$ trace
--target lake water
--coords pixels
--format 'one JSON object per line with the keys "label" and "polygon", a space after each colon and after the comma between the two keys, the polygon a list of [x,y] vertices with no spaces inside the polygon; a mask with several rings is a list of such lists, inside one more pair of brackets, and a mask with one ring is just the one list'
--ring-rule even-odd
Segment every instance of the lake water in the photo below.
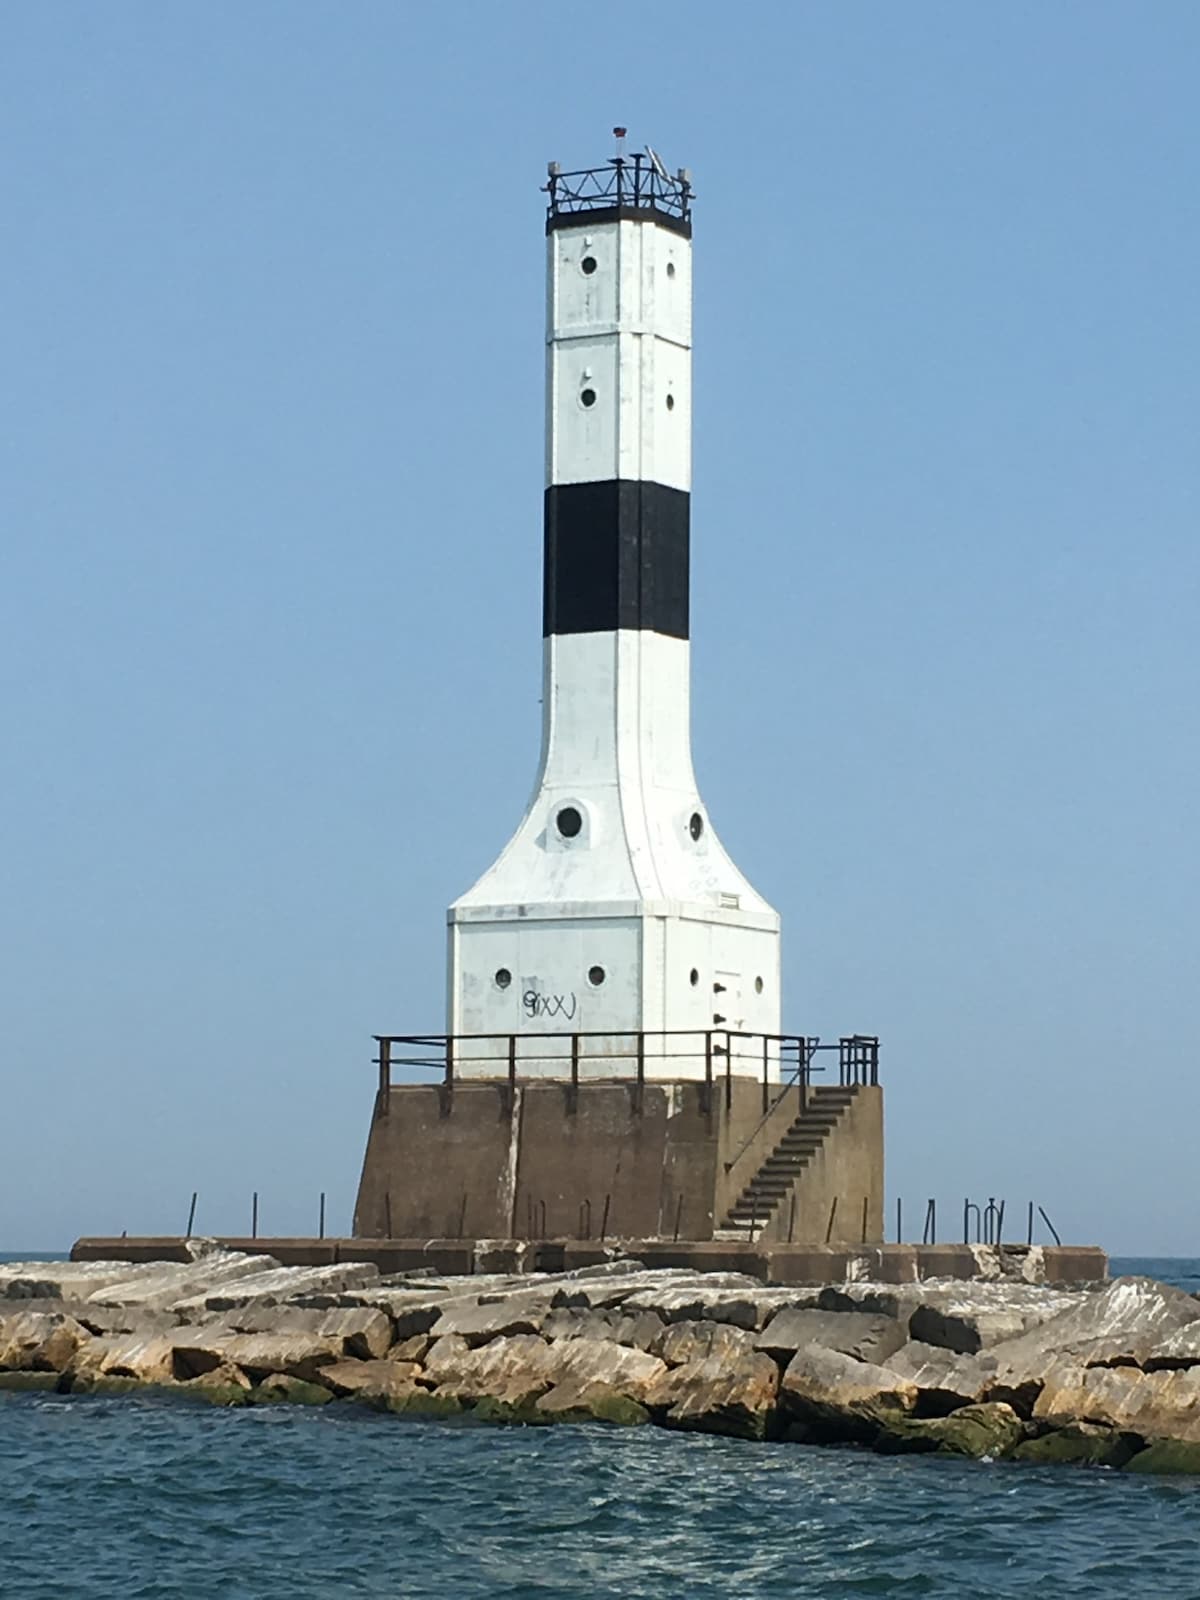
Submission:
{"label": "lake water", "polygon": [[[1127,1597],[1200,1600],[1200,1479],[1145,1480],[1102,1471],[1051,1469],[744,1443],[647,1429],[509,1429],[414,1423],[351,1408],[218,1410],[151,1399],[0,1395],[0,1597],[11,1600],[310,1600],[347,1596],[442,1600],[531,1596],[546,1600],[672,1600],[926,1596],[946,1600]],[[1200,1264],[1175,1262],[1155,1274],[1192,1288]]]}

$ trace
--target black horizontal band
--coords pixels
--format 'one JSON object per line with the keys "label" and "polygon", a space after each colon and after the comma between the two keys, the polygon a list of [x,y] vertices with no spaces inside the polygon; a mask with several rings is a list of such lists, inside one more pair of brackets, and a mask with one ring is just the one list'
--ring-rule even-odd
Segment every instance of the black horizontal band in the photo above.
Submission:
{"label": "black horizontal band", "polygon": [[642,629],[685,639],[689,633],[689,545],[690,495],[684,491],[634,479],[552,486],[545,491],[543,635]]}
{"label": "black horizontal band", "polygon": [[649,204],[623,204],[554,212],[547,217],[546,234],[570,228],[579,228],[625,220],[651,222],[691,240],[692,228],[690,217],[681,217]]}

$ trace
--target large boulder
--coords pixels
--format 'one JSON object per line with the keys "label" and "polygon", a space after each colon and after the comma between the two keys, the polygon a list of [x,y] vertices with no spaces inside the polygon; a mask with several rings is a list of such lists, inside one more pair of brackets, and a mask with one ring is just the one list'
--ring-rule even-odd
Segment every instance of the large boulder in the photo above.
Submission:
{"label": "large boulder", "polygon": [[664,1362],[657,1357],[636,1349],[600,1339],[582,1339],[558,1342],[548,1347],[552,1356],[551,1375],[555,1383],[573,1380],[579,1383],[600,1383],[629,1398],[644,1404],[648,1390],[667,1370]]}
{"label": "large boulder", "polygon": [[647,1348],[672,1368],[710,1359],[724,1360],[731,1363],[755,1351],[755,1335],[750,1331],[724,1322],[684,1321],[664,1326],[660,1324],[658,1333]]}
{"label": "large boulder", "polygon": [[332,1391],[324,1386],[293,1375],[273,1372],[250,1390],[247,1398],[251,1404],[273,1404],[324,1405],[333,1399]]}
{"label": "large boulder", "polygon": [[0,1264],[0,1301],[43,1299],[82,1301],[111,1284],[127,1282],[139,1276],[151,1276],[158,1268],[160,1263],[149,1263],[138,1266],[123,1262],[23,1262]]}
{"label": "large boulder", "polygon": [[1127,1464],[1143,1445],[1139,1436],[1095,1424],[1079,1422],[1067,1424],[1060,1428],[1048,1427],[1018,1445],[1011,1453],[1013,1459],[1038,1464],[1069,1464],[1118,1468]]}
{"label": "large boulder", "polygon": [[308,1267],[262,1266],[270,1258],[256,1257],[260,1270],[209,1284],[191,1295],[172,1302],[178,1309],[188,1314],[225,1311],[253,1305],[271,1307],[305,1296],[319,1299],[353,1290],[361,1290],[378,1281],[378,1268],[372,1263],[350,1263]]}
{"label": "large boulder", "polygon": [[95,1376],[128,1378],[143,1383],[169,1383],[181,1374],[176,1365],[172,1335],[159,1333],[142,1334],[136,1333],[96,1336],[80,1346],[72,1362],[73,1388],[83,1388],[81,1380]]}
{"label": "large boulder", "polygon": [[332,1341],[343,1356],[364,1360],[377,1359],[387,1354],[393,1344],[393,1325],[388,1315],[375,1307],[311,1309],[286,1306],[273,1308],[254,1302],[245,1307],[232,1309],[219,1318],[222,1325],[237,1333],[308,1334]]}
{"label": "large boulder", "polygon": [[661,1413],[666,1426],[752,1439],[763,1439],[772,1424],[779,1385],[779,1368],[772,1358],[747,1347],[739,1351],[729,1350],[697,1357],[663,1373],[642,1395],[648,1409]]}
{"label": "large boulder", "polygon": [[582,1338],[603,1339],[648,1351],[663,1332],[664,1323],[657,1313],[650,1311],[625,1312],[618,1306],[609,1310],[553,1309],[544,1319],[541,1326],[542,1335],[550,1340]]}
{"label": "large boulder", "polygon": [[857,1360],[882,1364],[905,1343],[908,1336],[904,1322],[885,1315],[813,1309],[783,1309],[773,1315],[755,1341],[755,1347],[785,1365],[800,1350],[812,1345],[841,1352]]}
{"label": "large boulder", "polygon": [[796,1352],[784,1373],[779,1393],[780,1405],[792,1436],[820,1441],[870,1441],[889,1420],[912,1411],[919,1395],[916,1386],[884,1367],[816,1346],[809,1346]]}
{"label": "large boulder", "polygon": [[1147,1278],[1129,1277],[1119,1278],[1099,1292],[1074,1294],[1059,1314],[994,1349],[1001,1373],[1007,1368],[1016,1371],[1045,1364],[1047,1357],[1072,1355],[1087,1365],[1141,1365],[1172,1335],[1200,1319],[1200,1303],[1187,1294]]}
{"label": "large boulder", "polygon": [[1141,1474],[1200,1474],[1200,1444],[1173,1440],[1157,1440],[1133,1456],[1127,1464],[1126,1470]]}
{"label": "large boulder", "polygon": [[1011,1453],[1025,1437],[1025,1425],[1012,1407],[1002,1403],[968,1405],[945,1417],[924,1418],[896,1415],[887,1420],[874,1441],[876,1449],[888,1454],[931,1452],[966,1456],[976,1459],[998,1459]]}
{"label": "large boulder", "polygon": [[515,1294],[484,1304],[459,1303],[445,1308],[430,1330],[435,1338],[462,1337],[473,1347],[485,1344],[493,1339],[538,1333],[550,1308],[548,1296],[536,1292],[531,1294]]}
{"label": "large boulder", "polygon": [[344,1358],[344,1342],[339,1338],[304,1332],[275,1332],[237,1333],[223,1323],[206,1327],[182,1328],[168,1338],[173,1348],[176,1377],[196,1377],[222,1364],[236,1365],[256,1380],[282,1373],[307,1382],[319,1382],[319,1368]]}
{"label": "large boulder", "polygon": [[[433,1387],[455,1384],[472,1366],[471,1350],[464,1338],[456,1335],[441,1336],[433,1342],[422,1359],[422,1363],[426,1381]],[[536,1343],[540,1345],[544,1342],[537,1338]]]}
{"label": "large boulder", "polygon": [[1145,1371],[1181,1369],[1200,1365],[1200,1319],[1186,1324],[1167,1334],[1145,1353],[1140,1364]]}
{"label": "large boulder", "polygon": [[666,1371],[664,1362],[639,1350],[600,1339],[573,1339],[548,1342],[534,1335],[518,1334],[472,1348],[460,1336],[447,1336],[432,1347],[424,1363],[424,1382],[435,1384],[439,1393],[445,1393],[469,1404],[486,1398],[514,1407],[530,1406],[553,1387],[571,1383],[581,1388],[597,1383],[640,1403],[651,1384]]}
{"label": "large boulder", "polygon": [[1068,1356],[1052,1363],[1045,1374],[1032,1413],[1036,1420],[1050,1422],[1088,1422],[1134,1433],[1147,1438],[1166,1438],[1200,1444],[1200,1368],[1146,1371],[1130,1366],[1081,1366]]}
{"label": "large boulder", "polygon": [[496,1339],[486,1345],[473,1347],[460,1335],[446,1335],[433,1346],[424,1365],[424,1380],[436,1384],[437,1391],[470,1405],[486,1399],[512,1407],[530,1406],[553,1385],[555,1365],[552,1351],[569,1348],[570,1341],[552,1347],[536,1335],[518,1334]]}
{"label": "large boulder", "polygon": [[768,1312],[768,1304],[760,1302],[761,1285],[755,1285],[753,1289],[717,1288],[699,1282],[688,1286],[664,1289],[643,1289],[628,1297],[624,1304],[627,1310],[654,1311],[666,1323],[706,1320],[727,1323],[752,1331],[761,1327]]}
{"label": "large boulder", "polygon": [[[635,1309],[659,1310],[658,1297],[676,1295],[688,1289],[697,1289],[713,1296],[729,1291],[762,1291],[762,1285],[746,1275],[738,1273],[702,1273],[690,1268],[669,1268],[622,1272],[585,1278],[581,1273],[564,1275],[553,1289],[552,1300],[555,1308],[606,1309],[625,1304],[636,1297]],[[697,1302],[694,1297],[681,1303],[694,1306]]]}
{"label": "large boulder", "polygon": [[89,1302],[99,1305],[137,1306],[152,1310],[169,1310],[244,1278],[263,1273],[265,1267],[278,1270],[280,1264],[271,1257],[218,1250],[196,1261],[185,1263],[154,1263],[152,1270],[129,1268],[126,1278],[107,1281],[86,1297]]}
{"label": "large boulder", "polygon": [[957,1354],[950,1350],[910,1340],[887,1358],[887,1369],[916,1386],[919,1392],[917,1408],[924,1416],[945,1415],[978,1399],[991,1373],[991,1366],[978,1357]]}
{"label": "large boulder", "polygon": [[1024,1311],[1016,1306],[1004,1308],[982,1308],[977,1305],[930,1304],[917,1305],[912,1312],[908,1327],[909,1334],[915,1340],[959,1354],[975,1354],[985,1347],[997,1345],[1022,1335],[1031,1324]]}
{"label": "large boulder", "polygon": [[416,1364],[377,1359],[373,1360],[341,1360],[320,1368],[320,1382],[337,1396],[359,1398],[366,1400],[383,1401],[390,1396],[407,1392],[415,1386],[415,1379],[421,1370]]}
{"label": "large boulder", "polygon": [[63,1372],[71,1365],[79,1349],[93,1338],[86,1328],[68,1314],[48,1312],[19,1312],[0,1320],[0,1369]]}
{"label": "large boulder", "polygon": [[568,1379],[552,1388],[535,1402],[535,1410],[540,1418],[568,1422],[595,1422],[623,1426],[639,1425],[650,1421],[650,1413],[645,1407],[609,1385],[599,1382]]}
{"label": "large boulder", "polygon": [[[361,1297],[358,1303],[384,1312],[392,1321],[395,1339],[402,1340],[429,1334],[441,1316],[452,1298],[432,1291],[384,1289],[372,1291],[369,1297]],[[471,1305],[478,1304],[475,1296],[466,1298]]]}

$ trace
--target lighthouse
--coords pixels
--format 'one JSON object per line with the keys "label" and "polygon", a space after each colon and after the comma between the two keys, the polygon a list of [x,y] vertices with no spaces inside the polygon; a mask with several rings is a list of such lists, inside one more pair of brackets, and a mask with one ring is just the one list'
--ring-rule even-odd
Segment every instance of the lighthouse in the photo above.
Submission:
{"label": "lighthouse", "polygon": [[518,1040],[522,1076],[560,1077],[569,1051],[578,1077],[613,1077],[636,1051],[645,1077],[686,1081],[710,1071],[714,1031],[726,1071],[763,1074],[765,1045],[781,1028],[779,916],[739,870],[724,847],[695,781],[690,742],[690,608],[693,192],[687,171],[670,174],[655,152],[625,156],[618,129],[617,155],[599,167],[568,173],[552,162],[546,187],[546,424],[543,523],[543,672],[541,757],[531,799],[508,844],[448,913],[448,1025],[458,1077],[494,1077],[503,1071],[500,1040]]}

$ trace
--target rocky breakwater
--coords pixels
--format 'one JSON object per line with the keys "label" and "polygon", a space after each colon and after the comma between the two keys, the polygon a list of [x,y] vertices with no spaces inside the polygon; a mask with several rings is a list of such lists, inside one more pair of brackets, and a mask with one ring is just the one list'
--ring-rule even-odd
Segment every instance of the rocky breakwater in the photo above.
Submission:
{"label": "rocky breakwater", "polygon": [[862,1446],[887,1453],[930,1452],[1042,1462],[1076,1462],[1145,1471],[1200,1470],[1200,1301],[1144,1278],[1067,1290],[1016,1282],[929,1281],[898,1286],[858,1282],[823,1288],[771,1287],[741,1274],[656,1270],[622,1259],[559,1274],[382,1277],[369,1263],[285,1269],[267,1257],[217,1250],[198,1242],[186,1263],[55,1263],[0,1266],[0,1390],[42,1389],[72,1394],[157,1393],[227,1405],[360,1403],[399,1414],[527,1424],[579,1421],[658,1425],[741,1437]]}

